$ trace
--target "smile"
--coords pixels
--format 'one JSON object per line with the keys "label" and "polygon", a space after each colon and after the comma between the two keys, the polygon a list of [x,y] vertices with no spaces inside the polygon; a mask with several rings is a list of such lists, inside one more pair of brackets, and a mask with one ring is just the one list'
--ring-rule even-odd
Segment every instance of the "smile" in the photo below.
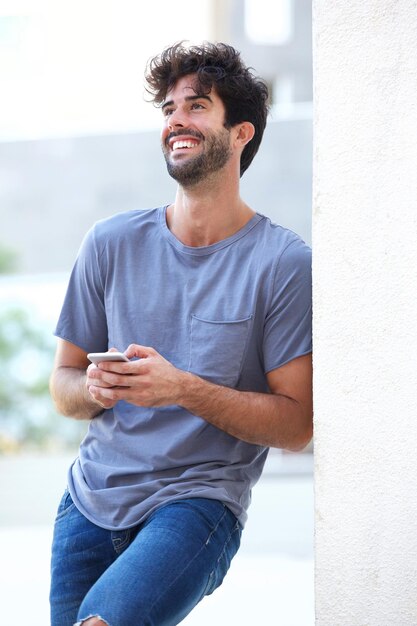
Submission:
{"label": "smile", "polygon": [[174,141],[172,145],[172,150],[174,151],[178,149],[185,148],[192,148],[198,145],[198,142],[190,140],[177,140],[179,141]]}

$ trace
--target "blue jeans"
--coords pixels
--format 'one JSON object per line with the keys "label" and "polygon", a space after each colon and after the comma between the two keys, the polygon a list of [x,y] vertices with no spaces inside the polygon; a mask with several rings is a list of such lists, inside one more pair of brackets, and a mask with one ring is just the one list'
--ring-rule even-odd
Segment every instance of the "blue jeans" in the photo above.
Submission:
{"label": "blue jeans", "polygon": [[51,626],[71,626],[92,616],[99,616],[110,626],[171,626],[179,623],[205,595],[212,593],[221,583],[240,544],[241,527],[233,513],[220,501],[199,498],[180,500],[168,503],[155,511],[139,526],[122,531],[109,531],[94,525],[79,512],[67,490],[61,501],[55,522],[51,568]]}

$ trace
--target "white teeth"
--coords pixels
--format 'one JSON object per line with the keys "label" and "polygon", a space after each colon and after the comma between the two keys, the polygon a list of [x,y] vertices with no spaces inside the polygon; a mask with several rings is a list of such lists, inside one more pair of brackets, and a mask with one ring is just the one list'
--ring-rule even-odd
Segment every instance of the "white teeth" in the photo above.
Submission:
{"label": "white teeth", "polygon": [[183,141],[185,140],[181,141],[175,141],[173,144],[172,149],[175,150],[181,148],[191,148],[197,145],[197,142],[196,142],[189,140]]}

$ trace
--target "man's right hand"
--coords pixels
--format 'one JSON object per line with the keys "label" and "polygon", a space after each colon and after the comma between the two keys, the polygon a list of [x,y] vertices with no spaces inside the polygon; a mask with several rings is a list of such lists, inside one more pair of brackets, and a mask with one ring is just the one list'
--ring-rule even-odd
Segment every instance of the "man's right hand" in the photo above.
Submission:
{"label": "man's right hand", "polygon": [[[102,394],[99,390],[112,388],[114,387],[103,379],[103,372],[100,367],[92,363],[88,367],[86,371],[86,388],[92,400],[104,409],[109,409],[114,407],[117,401],[110,399]],[[115,351],[115,349],[111,349],[110,351]]]}
{"label": "man's right hand", "polygon": [[103,408],[111,408],[114,404],[106,399],[104,403],[101,399],[97,400],[89,393],[89,386],[97,384],[97,373],[92,373],[95,366],[87,359],[87,353],[77,346],[59,338],[55,359],[54,367],[50,379],[50,391],[57,411],[63,415],[77,419],[92,419],[102,412]]}

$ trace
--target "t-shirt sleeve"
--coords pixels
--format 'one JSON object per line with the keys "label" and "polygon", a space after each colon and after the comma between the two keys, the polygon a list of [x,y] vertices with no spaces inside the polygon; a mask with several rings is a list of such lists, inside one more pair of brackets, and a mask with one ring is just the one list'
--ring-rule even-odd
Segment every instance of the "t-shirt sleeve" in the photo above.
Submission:
{"label": "t-shirt sleeve", "polygon": [[87,234],[83,241],[71,274],[61,313],[54,334],[59,337],[76,345],[87,352],[96,351],[106,351],[108,347],[108,332],[105,307],[104,289],[105,283],[105,268],[100,267],[103,257],[97,244],[94,226]]}
{"label": "t-shirt sleeve", "polygon": [[263,349],[265,374],[300,356],[310,353],[312,349],[312,289],[311,266],[311,250],[301,239],[293,241],[284,251],[277,264],[272,285],[272,290],[264,330],[264,340]]}

